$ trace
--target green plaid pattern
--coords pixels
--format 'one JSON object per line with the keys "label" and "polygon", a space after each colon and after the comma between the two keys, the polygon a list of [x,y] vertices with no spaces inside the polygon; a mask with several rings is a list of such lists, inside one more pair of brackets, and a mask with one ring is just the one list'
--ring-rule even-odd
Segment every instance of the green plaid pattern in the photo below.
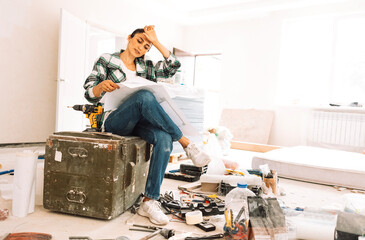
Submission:
{"label": "green plaid pattern", "polygon": [[[91,89],[106,79],[111,80],[116,83],[122,82],[126,80],[126,76],[120,66],[121,64],[120,54],[125,50],[120,50],[122,51],[111,54],[105,54],[101,55],[99,59],[95,63],[92,72],[86,80],[84,84],[85,93],[84,95],[87,100],[92,103],[98,103],[104,95],[105,93],[103,91],[100,97],[93,97],[89,95],[89,91],[93,91]],[[135,59],[136,69],[136,75],[155,82],[159,80],[168,78],[174,75],[181,65],[177,58],[171,53],[169,58],[165,58],[165,60],[157,62],[155,66],[151,60],[145,60],[141,57]]]}

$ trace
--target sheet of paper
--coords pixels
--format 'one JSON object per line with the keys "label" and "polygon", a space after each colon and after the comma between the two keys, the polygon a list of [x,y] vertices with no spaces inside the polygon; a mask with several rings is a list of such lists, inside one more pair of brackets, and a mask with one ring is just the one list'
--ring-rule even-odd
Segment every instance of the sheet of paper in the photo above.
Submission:
{"label": "sheet of paper", "polygon": [[118,83],[119,89],[106,93],[103,98],[104,106],[104,111],[115,109],[125,100],[130,96],[137,91],[145,89],[153,93],[157,100],[165,111],[176,125],[177,125],[184,135],[189,136],[197,136],[198,134],[196,130],[189,122],[181,110],[177,107],[164,87],[164,86],[159,84],[140,77],[120,83]]}

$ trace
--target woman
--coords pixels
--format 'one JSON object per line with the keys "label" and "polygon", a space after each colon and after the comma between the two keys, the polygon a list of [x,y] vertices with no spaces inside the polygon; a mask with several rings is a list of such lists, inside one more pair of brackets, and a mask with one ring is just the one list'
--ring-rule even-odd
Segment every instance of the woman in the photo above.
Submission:
{"label": "woman", "polygon": [[[139,136],[154,146],[149,169],[145,190],[144,199],[138,211],[138,214],[148,217],[152,223],[163,225],[168,223],[169,219],[162,211],[159,205],[160,189],[171,152],[173,141],[178,141],[184,149],[187,155],[193,162],[197,166],[206,166],[210,161],[210,157],[183,135],[179,128],[176,126],[157,101],[152,93],[146,90],[142,90],[135,93],[127,99],[122,102],[116,109],[104,109],[105,113],[101,120],[105,131],[124,136],[133,135]],[[104,54],[99,58],[95,64],[92,72],[84,84],[85,92],[85,97],[89,102],[98,103],[105,93],[116,91],[119,87],[117,83],[141,77],[155,82],[159,79],[167,78],[173,76],[181,65],[174,55],[159,42],[153,26],[147,26],[142,29],[136,29],[132,34],[128,36],[128,44],[126,49],[113,54]],[[148,60],[144,60],[144,55],[149,49],[153,44],[161,53],[166,60],[154,64]]]}

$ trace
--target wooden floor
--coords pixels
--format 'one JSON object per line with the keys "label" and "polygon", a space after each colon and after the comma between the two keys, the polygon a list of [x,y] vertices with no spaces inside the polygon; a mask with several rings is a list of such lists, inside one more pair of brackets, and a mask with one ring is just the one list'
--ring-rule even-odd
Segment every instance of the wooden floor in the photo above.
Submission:
{"label": "wooden floor", "polygon": [[[148,225],[152,225],[147,218],[132,214],[129,211],[110,221],[106,221],[64,214],[57,213],[46,210],[41,206],[36,206],[34,213],[30,214],[26,217],[22,218],[18,218],[10,215],[6,220],[0,222],[0,237],[8,233],[15,232],[37,232],[48,233],[52,235],[52,239],[61,240],[67,239],[71,236],[88,236],[94,239],[114,239],[119,236],[128,236],[131,240],[143,238],[148,233],[129,231],[129,227],[134,223]],[[308,207],[318,208],[327,207],[331,205],[341,204],[341,195],[351,192],[348,190],[338,191],[334,187],[296,181],[287,179],[279,179],[279,186],[285,195],[277,197],[288,207],[299,207],[303,208]],[[206,235],[207,233],[194,226],[190,226],[170,217],[171,221],[165,228],[176,229],[177,235],[174,239],[183,239],[193,233],[200,235]],[[254,152],[243,151],[239,150],[232,150],[230,154],[226,158],[240,163],[242,168],[250,168],[251,160]],[[12,167],[14,155],[21,149],[8,149],[2,148],[0,151],[0,162],[3,166],[3,170]],[[186,182],[168,179],[165,179],[162,187],[161,192],[176,190],[178,186],[186,184]],[[208,234],[219,233],[223,232],[224,218],[221,214],[220,216],[211,217],[210,221],[216,225],[217,230]],[[0,209],[6,208],[11,210],[11,200],[5,200],[0,197]],[[0,185],[12,181],[12,176],[3,174],[0,178]],[[161,236],[157,236],[152,239],[165,239]],[[176,166],[170,164],[168,168],[175,168]]]}

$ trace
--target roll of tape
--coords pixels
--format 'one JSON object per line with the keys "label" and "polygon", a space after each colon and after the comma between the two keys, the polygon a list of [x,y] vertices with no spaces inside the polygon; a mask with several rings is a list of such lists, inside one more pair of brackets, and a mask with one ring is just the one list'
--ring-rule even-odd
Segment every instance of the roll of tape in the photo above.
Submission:
{"label": "roll of tape", "polygon": [[186,223],[190,225],[192,225],[202,222],[203,220],[202,212],[198,210],[199,211],[194,211],[186,213],[185,218],[186,216]]}

